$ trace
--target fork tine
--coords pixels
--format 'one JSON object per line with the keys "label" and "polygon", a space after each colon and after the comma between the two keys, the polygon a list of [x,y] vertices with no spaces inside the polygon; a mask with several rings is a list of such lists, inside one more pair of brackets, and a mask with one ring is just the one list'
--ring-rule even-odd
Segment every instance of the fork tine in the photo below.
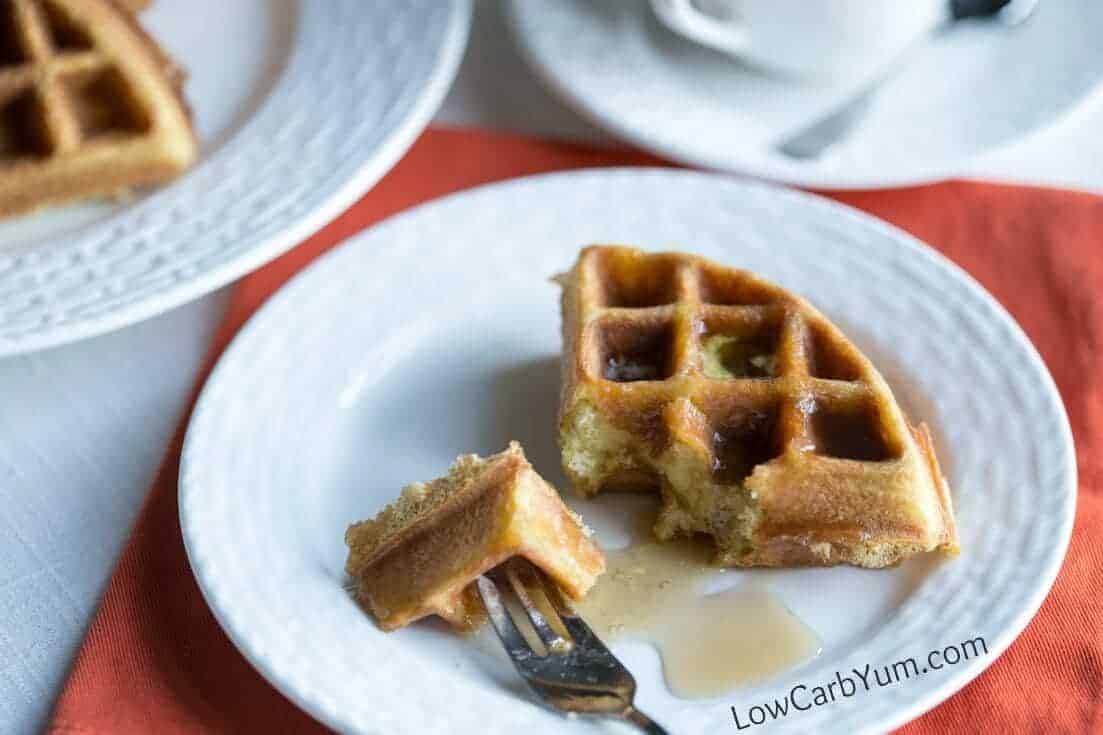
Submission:
{"label": "fork tine", "polygon": [[577,645],[585,645],[589,647],[596,647],[607,652],[608,650],[585,621],[577,614],[571,605],[563,596],[560,590],[554,583],[544,585],[545,594],[559,616],[561,621],[574,640]]}
{"label": "fork tine", "polygon": [[[604,645],[566,603],[555,584],[526,562],[522,565],[508,564],[504,571],[513,590],[538,631],[547,625],[554,637],[567,642],[551,629],[545,617],[533,605],[522,578],[534,575],[563,624],[574,638],[567,651],[557,650],[541,635],[549,650],[549,655],[537,656],[503,603],[502,595],[509,592],[505,589],[499,590],[498,583],[485,575],[477,578],[476,586],[492,623],[514,666],[534,692],[548,705],[563,712],[607,715],[628,721],[649,735],[667,735],[666,731],[637,710],[633,704],[637,684],[631,674]],[[532,618],[534,611],[543,625]]]}
{"label": "fork tine", "polygon": [[547,619],[537,607],[529,592],[529,587],[544,589],[547,596],[547,585],[543,584],[542,575],[525,559],[517,558],[509,562],[506,569],[506,575],[515,593],[538,636],[547,648],[549,654],[565,652],[572,644],[554,630]]}
{"label": "fork tine", "polygon": [[492,624],[497,634],[515,665],[531,656],[535,655],[532,649],[516,625],[502,601],[495,583],[485,575],[480,575],[476,581],[477,589],[490,618]]}

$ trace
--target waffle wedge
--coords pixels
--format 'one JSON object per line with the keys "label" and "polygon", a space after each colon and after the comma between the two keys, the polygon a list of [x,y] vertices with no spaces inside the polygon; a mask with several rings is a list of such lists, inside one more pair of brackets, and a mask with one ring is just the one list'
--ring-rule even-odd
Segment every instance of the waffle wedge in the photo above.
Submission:
{"label": "waffle wedge", "polygon": [[603,490],[649,491],[661,494],[661,507],[654,529],[661,540],[682,533],[708,533],[716,542],[716,563],[727,566],[854,565],[882,568],[921,551],[957,552],[957,541],[950,497],[925,426],[911,427],[881,375],[838,329],[806,301],[747,272],[726,268],[698,257],[675,253],[649,254],[627,247],[595,246],[584,249],[572,270],[561,278],[564,351],[559,436],[564,469],[578,491],[588,496]]}
{"label": "waffle wedge", "polygon": [[569,597],[580,599],[604,570],[604,557],[577,516],[564,505],[555,489],[538,475],[526,459],[520,445],[513,441],[505,451],[484,459],[472,454],[458,457],[446,477],[406,487],[398,499],[371,520],[350,525],[345,537],[349,552],[345,569],[355,582],[359,599],[368,607],[384,630],[393,630],[425,616],[438,615],[460,630],[477,627],[484,615],[472,583],[480,575],[514,556],[524,557],[545,572]]}
{"label": "waffle wedge", "polygon": [[0,216],[9,216],[67,200],[118,194],[138,186],[165,181],[192,165],[198,149],[182,94],[182,73],[138,25],[134,15],[111,0],[6,0],[0,4]]}

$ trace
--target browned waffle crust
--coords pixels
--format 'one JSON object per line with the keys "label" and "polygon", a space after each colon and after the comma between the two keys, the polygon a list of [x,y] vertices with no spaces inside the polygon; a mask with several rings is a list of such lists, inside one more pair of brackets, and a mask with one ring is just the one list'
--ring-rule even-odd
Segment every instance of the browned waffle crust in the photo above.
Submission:
{"label": "browned waffle crust", "polygon": [[385,630],[395,629],[421,617],[437,614],[461,630],[476,627],[482,619],[482,607],[474,595],[472,584],[477,577],[510,558],[522,556],[540,568],[572,598],[580,599],[604,570],[604,558],[578,517],[564,505],[557,492],[534,471],[516,441],[507,450],[484,459],[471,454],[459,457],[446,476],[426,484],[418,483],[405,488],[399,498],[373,519],[351,525],[345,535],[349,553],[345,569],[355,581],[358,595]]}
{"label": "browned waffle crust", "polygon": [[564,469],[581,494],[613,489],[661,492],[662,504],[654,532],[665,539],[679,533],[705,533],[715,538],[719,565],[766,566],[849,563],[870,567],[888,566],[913,553],[936,549],[956,553],[957,541],[949,493],[925,426],[911,428],[881,375],[838,329],[807,302],[752,274],[679,253],[647,254],[631,247],[593,246],[583,250],[574,268],[562,277],[563,349],[560,442]]}
{"label": "browned waffle crust", "polygon": [[182,75],[152,39],[141,30],[132,14],[110,0],[4,0],[0,5],[0,216],[9,216],[61,201],[120,193],[133,187],[163,181],[181,172],[195,160],[197,148],[181,92]]}

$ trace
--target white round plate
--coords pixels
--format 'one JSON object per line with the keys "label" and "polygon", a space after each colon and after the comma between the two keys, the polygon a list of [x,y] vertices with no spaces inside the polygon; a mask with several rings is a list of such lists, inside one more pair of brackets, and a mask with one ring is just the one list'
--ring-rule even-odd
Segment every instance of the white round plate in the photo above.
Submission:
{"label": "white round plate", "polygon": [[805,84],[764,74],[675,34],[656,21],[646,0],[512,0],[507,14],[521,50],[548,85],[590,119],[624,139],[676,161],[819,188],[875,188],[931,181],[960,173],[969,159],[1050,125],[1099,89],[1103,71],[1103,46],[1097,39],[1103,24],[1103,4],[1092,0],[1044,0],[1027,23],[1012,29],[980,22],[964,23],[908,56],[900,73],[880,91],[848,139],[821,160],[797,161],[773,151],[774,145],[834,109],[866,81],[861,78]]}
{"label": "white round plate", "polygon": [[619,241],[691,250],[730,265],[751,268],[812,299],[868,352],[914,418],[932,424],[953,490],[963,551],[957,559],[918,558],[893,570],[821,569],[729,572],[765,582],[824,640],[821,656],[768,682],[701,702],[677,699],[666,689],[654,650],[631,642],[613,646],[639,681],[638,705],[676,733],[726,732],[734,728],[731,712],[782,697],[795,684],[826,685],[837,671],[883,666],[983,636],[989,653],[887,688],[879,688],[777,721],[778,731],[854,733],[897,726],[948,697],[992,662],[1025,626],[1048,591],[1064,555],[1074,514],[1075,474],[1070,428],[1052,379],[1029,341],[1003,309],[964,272],[908,235],[855,211],[812,196],[709,174],[655,169],[614,169],[536,176],[472,190],[411,210],[363,233],[311,266],[275,295],[232,342],[202,392],[185,440],[180,477],[180,514],[189,559],[210,607],[242,653],[291,700],[330,726],[347,733],[546,733],[597,731],[590,720],[567,721],[533,702],[487,629],[467,640],[428,620],[391,634],[382,633],[344,590],[345,526],[378,512],[406,483],[438,476],[458,453],[499,451],[512,438],[521,440],[538,471],[564,489],[555,442],[560,347],[558,289],[548,277],[569,267],[583,243]]}
{"label": "white round plate", "polygon": [[412,0],[405,2],[346,0],[234,0],[156,0],[141,21],[189,74],[185,90],[201,143],[201,161],[180,179],[125,202],[103,202],[56,208],[0,223],[0,355],[24,352],[98,334],[148,317],[202,295],[258,267],[307,237],[372,186],[407,149],[438,107],[458,67],[470,24],[471,0]]}

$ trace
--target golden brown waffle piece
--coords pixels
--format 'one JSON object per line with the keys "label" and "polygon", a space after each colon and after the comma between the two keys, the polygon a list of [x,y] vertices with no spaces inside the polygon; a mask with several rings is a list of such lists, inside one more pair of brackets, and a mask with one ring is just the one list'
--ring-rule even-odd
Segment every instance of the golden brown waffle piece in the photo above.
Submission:
{"label": "golden brown waffle piece", "polygon": [[398,499],[373,519],[351,525],[345,534],[349,552],[345,570],[356,582],[358,595],[384,630],[393,630],[425,616],[439,615],[460,630],[477,627],[484,615],[472,583],[480,575],[512,557],[523,556],[546,573],[570,597],[580,600],[604,570],[604,558],[579,518],[564,505],[555,489],[533,470],[518,443],[512,442],[507,450],[484,459],[472,454],[458,457],[446,477],[406,487]]}
{"label": "golden brown waffle piece", "polygon": [[661,492],[661,508],[654,530],[661,539],[697,531],[715,538],[717,563],[727,566],[766,566],[850,564],[883,568],[921,550],[957,551],[957,540],[949,492],[938,466],[926,426],[910,427],[882,376],[833,324],[804,300],[745,271],[726,268],[694,256],[675,253],[649,254],[627,247],[596,246],[584,249],[573,269],[562,277],[563,338],[560,442],[564,469],[582,495],[617,489]]}
{"label": "golden brown waffle piece", "polygon": [[117,194],[137,186],[164,181],[186,169],[196,159],[197,147],[181,91],[182,75],[126,9],[108,0],[4,0],[0,5],[0,216],[9,216],[45,205],[74,199]]}

